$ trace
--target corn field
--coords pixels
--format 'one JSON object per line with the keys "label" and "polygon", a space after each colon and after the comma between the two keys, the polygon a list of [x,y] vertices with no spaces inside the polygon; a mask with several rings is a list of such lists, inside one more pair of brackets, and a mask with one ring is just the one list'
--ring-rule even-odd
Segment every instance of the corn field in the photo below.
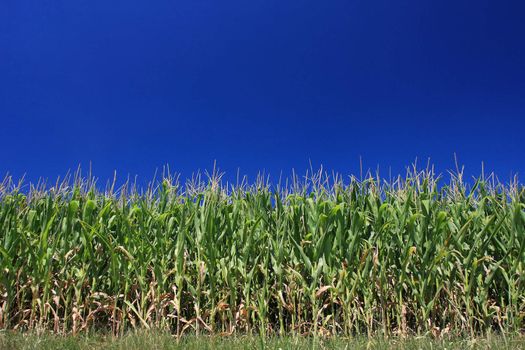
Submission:
{"label": "corn field", "polygon": [[325,336],[338,335],[484,334],[488,332],[523,332],[525,323],[525,192],[517,180],[503,185],[493,176],[464,181],[461,173],[452,173],[446,183],[431,170],[413,170],[390,181],[369,174],[360,180],[317,172],[273,186],[262,176],[251,184],[244,181],[233,186],[223,182],[219,173],[195,177],[181,184],[176,176],[165,175],[142,190],[128,182],[117,189],[113,183],[102,189],[92,177],[75,176],[53,185],[23,185],[7,177],[0,185],[0,329],[39,330],[71,334],[99,330],[118,335],[134,328],[166,330],[177,336],[218,334],[303,335]]}

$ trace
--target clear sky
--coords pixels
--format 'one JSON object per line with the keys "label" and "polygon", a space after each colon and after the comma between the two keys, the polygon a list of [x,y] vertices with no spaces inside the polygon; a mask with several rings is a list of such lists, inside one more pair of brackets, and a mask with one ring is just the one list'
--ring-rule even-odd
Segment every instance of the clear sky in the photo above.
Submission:
{"label": "clear sky", "polygon": [[6,173],[35,179],[41,176],[53,179],[81,163],[86,167],[92,161],[94,174],[105,180],[115,169],[123,176],[130,174],[149,179],[164,163],[185,176],[198,169],[211,169],[214,161],[232,177],[239,171],[253,177],[260,169],[276,176],[293,168],[300,172],[312,165],[348,174],[359,172],[359,156],[366,167],[399,173],[417,157],[422,164],[429,158],[441,171],[454,166],[454,151],[470,173],[479,173],[481,162],[506,180],[511,172],[525,173],[525,1],[377,1],[189,0],[151,1],[121,0],[1,0],[0,11],[0,177]]}

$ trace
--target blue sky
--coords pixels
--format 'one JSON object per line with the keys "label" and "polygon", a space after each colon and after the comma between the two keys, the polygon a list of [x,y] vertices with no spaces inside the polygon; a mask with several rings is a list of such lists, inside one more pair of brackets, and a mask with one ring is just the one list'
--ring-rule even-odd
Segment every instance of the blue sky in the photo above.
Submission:
{"label": "blue sky", "polygon": [[294,168],[301,173],[312,164],[347,174],[359,172],[359,156],[365,166],[398,173],[417,158],[424,164],[429,157],[441,172],[454,166],[454,152],[470,174],[480,172],[481,161],[505,180],[514,172],[525,173],[525,37],[524,2],[515,1],[278,1],[270,0],[228,1],[179,0],[173,1],[100,0],[48,1],[3,0],[0,9],[0,174],[10,173],[17,177],[25,173],[31,181],[41,176],[53,179],[81,163],[85,168],[91,161],[95,175],[105,180],[116,169],[121,176],[129,174],[149,179],[164,163],[186,176],[199,169],[211,169],[214,161],[233,178],[238,170],[252,177],[261,169],[275,176]]}

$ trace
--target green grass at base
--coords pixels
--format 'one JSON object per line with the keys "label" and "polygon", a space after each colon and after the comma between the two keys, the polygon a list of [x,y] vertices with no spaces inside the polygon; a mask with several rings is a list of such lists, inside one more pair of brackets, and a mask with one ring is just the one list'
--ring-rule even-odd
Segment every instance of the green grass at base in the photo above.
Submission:
{"label": "green grass at base", "polygon": [[307,337],[285,337],[265,338],[245,336],[231,337],[200,337],[188,336],[178,340],[169,334],[147,332],[131,333],[125,336],[117,338],[103,335],[59,336],[50,334],[38,335],[31,333],[24,333],[5,331],[0,334],[0,349],[12,350],[19,349],[53,349],[62,350],[84,349],[88,350],[111,349],[133,350],[198,349],[229,349],[233,350],[250,349],[381,349],[448,349],[525,349],[525,336],[504,337],[496,336],[481,338],[434,339],[427,337],[411,337],[406,339],[394,338],[385,339],[381,338],[350,338],[336,337],[324,339],[315,339]]}

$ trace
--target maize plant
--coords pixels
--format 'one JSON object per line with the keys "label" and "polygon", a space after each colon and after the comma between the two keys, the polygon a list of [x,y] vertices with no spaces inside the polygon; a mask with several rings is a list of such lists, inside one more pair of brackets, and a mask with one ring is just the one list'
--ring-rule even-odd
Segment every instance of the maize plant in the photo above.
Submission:
{"label": "maize plant", "polygon": [[285,185],[273,185],[263,178],[233,186],[223,183],[220,174],[193,178],[182,185],[175,176],[166,175],[143,190],[128,183],[116,189],[114,185],[102,189],[93,179],[77,176],[55,185],[22,185],[7,177],[0,185],[0,329],[41,330],[72,334],[100,330],[118,335],[134,328],[163,329],[179,337],[185,334],[313,335],[317,336],[344,335],[477,334],[522,332],[525,326],[525,192],[517,180],[503,185],[493,176],[464,181],[461,173],[453,174],[445,182],[431,170],[412,170],[406,176],[387,181],[370,173],[361,180],[351,176],[348,181],[318,171],[300,180],[295,176]]}

